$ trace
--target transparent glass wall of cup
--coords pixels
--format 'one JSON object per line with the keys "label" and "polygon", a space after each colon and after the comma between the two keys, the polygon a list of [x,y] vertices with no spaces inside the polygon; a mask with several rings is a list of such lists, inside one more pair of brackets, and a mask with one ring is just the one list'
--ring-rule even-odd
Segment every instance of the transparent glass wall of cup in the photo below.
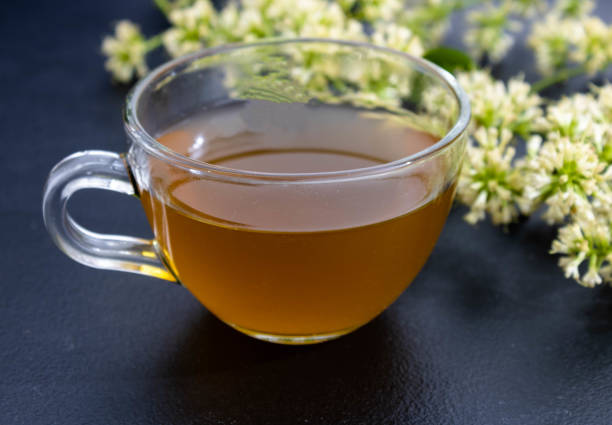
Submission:
{"label": "transparent glass wall of cup", "polygon": [[[75,260],[91,267],[139,273],[181,283],[222,321],[247,334],[268,341],[290,344],[314,343],[341,336],[369,322],[393,302],[411,282],[427,258],[446,219],[462,159],[470,113],[465,94],[450,74],[420,58],[360,43],[310,39],[272,41],[210,49],[162,65],[137,84],[128,97],[124,113],[129,146],[126,154],[98,151],[78,152],[64,159],[51,170],[44,192],[43,215],[48,230],[58,247]],[[383,114],[440,137],[437,142],[409,156],[378,165],[353,170],[292,174],[244,171],[201,162],[174,152],[154,139],[168,127],[203,110],[210,111],[250,100],[266,100],[271,102],[340,105]],[[92,188],[110,190],[140,197],[155,235],[155,240],[94,233],[74,222],[67,210],[68,200],[75,191]],[[407,187],[417,179],[426,185],[430,200],[447,194],[439,211],[418,224],[432,229],[428,236],[418,240],[410,223],[380,232],[370,232],[374,222],[420,211],[417,204],[403,200]],[[275,210],[275,228],[260,228],[260,218]]]}

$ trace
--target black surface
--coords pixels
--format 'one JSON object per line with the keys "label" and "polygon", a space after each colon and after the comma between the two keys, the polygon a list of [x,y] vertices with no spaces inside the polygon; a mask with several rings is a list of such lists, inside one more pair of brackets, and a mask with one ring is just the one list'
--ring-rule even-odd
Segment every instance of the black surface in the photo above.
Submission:
{"label": "black surface", "polygon": [[[476,231],[461,221],[462,210],[454,210],[431,258],[414,283],[391,308],[363,329],[333,342],[307,347],[283,347],[253,340],[218,322],[183,289],[151,278],[85,268],[62,255],[43,229],[40,208],[41,190],[52,164],[73,151],[93,148],[122,151],[125,145],[120,115],[125,89],[111,85],[98,52],[102,35],[109,31],[111,21],[128,17],[141,23],[149,34],[165,26],[163,19],[147,1],[62,2],[7,2],[0,13],[1,82],[0,127],[2,135],[0,221],[3,250],[0,261],[0,424],[144,424],[249,423],[370,424],[612,424],[612,291],[608,289],[587,290],[564,278],[547,251],[555,231],[534,220],[512,228],[508,234],[483,223]],[[71,207],[78,219],[95,229],[142,235],[148,232],[139,203],[124,196],[93,192],[79,195]],[[520,47],[500,72],[507,73],[526,60]],[[600,11],[611,20],[612,6],[600,1]]]}

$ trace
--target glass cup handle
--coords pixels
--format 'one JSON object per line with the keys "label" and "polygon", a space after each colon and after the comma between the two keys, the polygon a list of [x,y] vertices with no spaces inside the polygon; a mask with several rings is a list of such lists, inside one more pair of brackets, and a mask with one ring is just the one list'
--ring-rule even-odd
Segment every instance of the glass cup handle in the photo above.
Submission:
{"label": "glass cup handle", "polygon": [[136,193],[129,170],[123,156],[112,152],[91,150],[75,153],[63,159],[51,170],[44,189],[42,210],[45,226],[57,246],[72,259],[90,267],[137,273],[177,282],[176,277],[165,265],[158,250],[156,241],[127,236],[100,234],[86,229],[77,223],[68,212],[67,204],[72,194],[82,189],[102,189],[132,195]]}

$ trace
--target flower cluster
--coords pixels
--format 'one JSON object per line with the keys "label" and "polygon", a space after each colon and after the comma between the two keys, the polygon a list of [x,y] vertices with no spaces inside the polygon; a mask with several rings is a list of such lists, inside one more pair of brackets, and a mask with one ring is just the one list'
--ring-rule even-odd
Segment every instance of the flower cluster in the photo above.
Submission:
{"label": "flower cluster", "polygon": [[538,95],[531,92],[529,84],[525,83],[522,77],[512,78],[507,84],[499,80],[493,79],[489,72],[481,70],[458,74],[458,80],[461,85],[471,97],[473,124],[477,127],[493,127],[499,129],[506,128],[516,135],[527,137],[532,131],[535,124],[542,117],[542,100]]}
{"label": "flower cluster", "polygon": [[339,3],[344,11],[347,15],[360,20],[374,22],[379,20],[390,21],[398,14],[403,12],[404,6],[404,0],[340,0]]}
{"label": "flower cluster", "polygon": [[248,0],[240,2],[232,1],[220,11],[216,11],[209,0],[197,0],[190,7],[172,10],[168,15],[173,27],[166,31],[163,37],[166,49],[173,56],[179,56],[200,49],[204,46],[212,46],[229,42],[248,41],[271,37],[316,37],[361,39],[365,38],[361,23],[355,19],[346,15],[340,5],[323,0]]}
{"label": "flower cluster", "polygon": [[470,29],[466,31],[464,39],[475,57],[480,57],[487,53],[489,59],[494,62],[498,62],[503,58],[514,42],[514,38],[509,31],[517,31],[521,29],[520,22],[511,18],[512,3],[506,2],[499,7],[493,4],[490,4],[482,10],[476,10],[471,12],[468,16],[468,21],[472,24]]}
{"label": "flower cluster", "polygon": [[[471,223],[482,220],[487,212],[495,224],[507,224],[516,219],[520,213],[527,215],[543,208],[542,218],[550,224],[562,225],[550,252],[562,254],[560,264],[568,277],[572,277],[585,286],[592,286],[606,280],[611,283],[612,251],[612,85],[603,86],[588,94],[576,94],[549,105],[544,113],[541,107],[541,99],[525,90],[528,85],[520,80],[512,80],[506,85],[487,76],[480,70],[459,77],[472,99],[474,118],[473,142],[469,146],[459,185],[458,199],[470,207],[466,220]],[[526,155],[517,159],[512,144],[526,139]],[[581,275],[578,268],[583,261],[588,264],[587,271]]]}
{"label": "flower cluster", "polygon": [[534,49],[537,67],[540,73],[548,75],[567,66],[569,62],[570,55],[573,36],[580,30],[578,29],[579,23],[574,19],[561,19],[557,14],[550,14],[542,22],[535,23],[528,41],[530,46]]}
{"label": "flower cluster", "polygon": [[532,17],[538,13],[546,10],[547,4],[546,0],[505,0],[500,2],[485,2],[484,7],[473,10],[467,16],[470,25],[464,36],[464,40],[475,58],[480,58],[486,55],[487,59],[493,62],[500,62],[514,43],[514,35],[523,29],[522,21],[516,18],[521,17]]}
{"label": "flower cluster", "polygon": [[579,32],[575,41],[576,45],[570,59],[578,63],[583,63],[589,73],[593,74],[605,66],[612,61],[612,45],[609,40],[612,40],[612,27],[608,26],[600,19],[596,17],[584,17],[581,22],[582,31]]}
{"label": "flower cluster", "polygon": [[542,20],[534,24],[528,42],[535,52],[536,62],[539,71],[544,75],[549,75],[572,64],[583,67],[587,71],[592,74],[600,70],[612,61],[612,46],[609,42],[612,38],[612,27],[607,25],[600,19],[589,14],[593,8],[593,1],[567,0],[560,0],[553,11]]}
{"label": "flower cluster", "polygon": [[461,7],[462,0],[421,0],[411,8],[406,8],[403,0],[286,0],[231,0],[220,10],[215,9],[210,0],[156,0],[168,17],[171,27],[158,36],[146,41],[135,25],[125,20],[116,26],[116,36],[104,44],[103,52],[107,57],[107,68],[118,81],[127,82],[146,73],[145,55],[162,42],[165,49],[172,57],[178,57],[206,47],[227,43],[251,41],[270,37],[316,37],[368,41],[416,55],[422,55],[425,49],[431,47],[440,41],[448,27],[448,19],[451,13]]}
{"label": "flower cluster", "polygon": [[[574,215],[570,223],[560,228],[557,239],[553,242],[551,253],[562,255],[558,264],[564,269],[565,276],[573,278],[586,287],[592,287],[603,282],[612,283],[612,219],[610,215],[611,204],[600,204],[601,212],[597,212],[597,208],[585,208]],[[587,271],[581,275],[579,268],[585,262]]]}
{"label": "flower cluster", "polygon": [[485,212],[490,214],[492,221],[496,224],[506,224],[515,220],[518,215],[517,199],[521,196],[523,187],[521,175],[511,166],[515,155],[515,148],[510,145],[514,135],[504,127],[501,131],[494,127],[479,127],[473,134],[473,141],[467,147],[466,158],[458,184],[458,199],[470,207],[470,212],[464,217],[471,225],[485,218]]}
{"label": "flower cluster", "polygon": [[[560,228],[558,237],[553,244],[551,252],[561,254],[560,265],[568,276],[573,277],[585,286],[593,286],[604,281],[612,284],[612,110],[610,104],[612,85],[609,84],[588,94],[578,94],[564,99],[549,109],[546,119],[547,140],[526,167],[527,186],[531,188],[534,198],[542,200],[546,206],[545,216],[549,222],[566,223]],[[584,261],[587,265],[587,271],[581,277],[578,267]]]}
{"label": "flower cluster", "polygon": [[411,7],[405,8],[395,16],[396,23],[400,25],[408,28],[422,40],[424,46],[430,48],[438,45],[442,40],[450,24],[450,17],[453,12],[462,8],[462,0],[422,0]]}
{"label": "flower cluster", "polygon": [[467,156],[461,175],[458,194],[459,200],[471,208],[465,219],[473,224],[485,217],[485,212],[489,213],[495,224],[507,224],[515,220],[520,212],[519,205],[524,204],[524,177],[514,165],[516,150],[514,146],[519,137],[530,138],[536,124],[542,117],[541,98],[530,92],[530,86],[520,78],[511,79],[507,84],[494,79],[485,71],[477,70],[458,75],[459,82],[471,98],[472,108],[472,137],[467,149]]}
{"label": "flower cluster", "polygon": [[199,50],[204,46],[203,41],[212,31],[212,23],[216,21],[217,15],[215,10],[208,0],[197,0],[193,5],[183,8],[178,8],[171,11],[168,16],[169,21],[174,25],[161,36],[165,47],[170,54],[175,57],[184,55]]}
{"label": "flower cluster", "polygon": [[[137,26],[127,20],[116,24],[114,35],[104,38],[101,49],[107,59],[105,65],[116,81],[127,82],[148,72],[145,58],[148,52],[161,45],[174,58],[209,46],[274,37],[317,37],[365,41],[420,56],[439,45],[448,29],[452,12],[469,8],[464,41],[474,57],[500,62],[514,43],[514,35],[528,21],[519,17],[534,18],[527,42],[534,52],[537,68],[544,78],[530,86],[520,75],[505,82],[494,79],[489,70],[477,69],[457,73],[458,80],[471,99],[472,114],[466,158],[458,184],[458,199],[470,208],[464,219],[473,224],[489,216],[494,224],[507,225],[519,217],[541,211],[544,221],[559,226],[558,238],[552,243],[551,253],[560,255],[559,264],[566,275],[589,287],[612,281],[612,84],[594,88],[587,94],[577,94],[555,101],[546,101],[537,94],[543,88],[582,73],[596,74],[612,63],[612,27],[593,15],[594,0],[556,0],[551,9],[546,0],[500,0],[493,2],[478,0],[393,0],[230,0],[223,8],[217,10],[209,0],[155,0],[172,26],[159,35],[146,40]],[[324,92],[331,86],[346,99],[363,106],[398,107],[414,82],[409,75],[401,79],[375,64],[343,74],[321,54],[302,52],[308,59],[304,67],[293,69],[291,76],[315,93]],[[425,108],[441,122],[455,114],[445,91],[427,89],[421,94]],[[430,131],[434,124],[429,116]]]}
{"label": "flower cluster", "polygon": [[145,60],[145,56],[147,52],[147,45],[143,36],[137,26],[127,20],[123,20],[117,23],[114,36],[106,36],[102,43],[102,51],[107,57],[105,67],[113,76],[118,82],[127,82],[133,79],[134,76],[141,77],[145,75],[148,71]]}

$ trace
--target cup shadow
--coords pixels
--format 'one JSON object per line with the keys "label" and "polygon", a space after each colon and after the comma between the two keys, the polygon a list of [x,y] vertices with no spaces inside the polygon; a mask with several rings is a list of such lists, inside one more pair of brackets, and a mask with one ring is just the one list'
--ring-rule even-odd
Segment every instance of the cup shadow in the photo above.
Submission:
{"label": "cup shadow", "polygon": [[[157,407],[155,414],[166,423],[181,424],[206,423],[340,423],[348,418],[355,423],[370,423],[383,421],[393,422],[394,415],[406,414],[406,402],[410,406],[422,405],[418,398],[425,397],[418,349],[394,321],[384,314],[355,332],[330,342],[307,346],[285,346],[259,341],[241,334],[222,323],[211,314],[204,311],[185,332],[181,342],[157,367],[158,374],[165,377],[149,389],[151,398]],[[406,390],[398,392],[398,384]]]}

